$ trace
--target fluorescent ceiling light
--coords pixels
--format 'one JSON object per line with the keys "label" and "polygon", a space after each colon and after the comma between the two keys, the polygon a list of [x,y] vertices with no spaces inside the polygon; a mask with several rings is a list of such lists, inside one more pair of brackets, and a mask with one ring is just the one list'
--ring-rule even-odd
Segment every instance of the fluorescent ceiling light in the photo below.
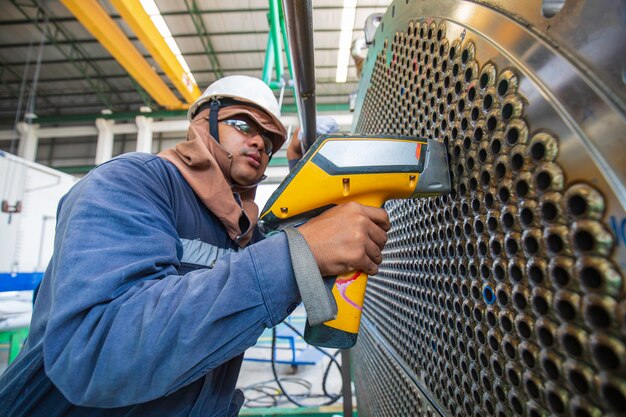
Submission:
{"label": "fluorescent ceiling light", "polygon": [[139,0],[142,5],[144,9],[149,16],[156,15],[160,14],[159,10],[154,1],[155,0]]}
{"label": "fluorescent ceiling light", "polygon": [[182,55],[175,56],[178,60],[180,64],[185,71],[190,80],[194,82],[193,83],[197,85],[197,83],[194,77],[189,69],[189,67],[187,63]]}
{"label": "fluorescent ceiling light", "polygon": [[172,35],[165,21],[161,15],[160,14],[158,15],[154,15],[150,16],[154,24],[158,30],[161,35],[165,38],[166,37],[171,37]]}
{"label": "fluorescent ceiling light", "polygon": [[186,72],[190,72],[189,69],[188,65],[182,56],[183,55],[180,55],[176,57],[178,60],[180,64],[185,71]]}
{"label": "fluorescent ceiling light", "polygon": [[341,28],[337,60],[336,83],[342,83],[346,82],[350,55],[350,50],[352,39],[352,35],[355,19],[357,0],[344,0],[343,5]]}
{"label": "fluorescent ceiling light", "polygon": [[170,37],[164,37],[164,39],[166,43],[172,51],[173,52],[175,56],[182,56],[182,54],[176,42],[172,36],[168,36]]}
{"label": "fluorescent ceiling light", "polygon": [[154,0],[140,0],[140,2],[148,15],[149,15],[155,26],[181,65],[189,79],[193,84],[197,84],[183,55],[174,38],[173,37]]}

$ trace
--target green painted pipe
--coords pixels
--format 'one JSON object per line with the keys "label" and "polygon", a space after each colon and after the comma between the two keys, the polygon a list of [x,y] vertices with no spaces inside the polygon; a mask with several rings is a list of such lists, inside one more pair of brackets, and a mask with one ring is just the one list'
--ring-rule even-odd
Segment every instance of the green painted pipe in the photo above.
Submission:
{"label": "green painted pipe", "polygon": [[[268,33],[268,38],[266,51],[263,69],[262,79],[266,84],[270,85],[274,62],[273,58],[274,52],[274,45],[271,34]],[[269,15],[267,20],[271,20],[269,17]]]}
{"label": "green painted pipe", "polygon": [[283,72],[282,47],[280,41],[280,26],[279,7],[278,0],[269,0],[270,16],[270,35],[273,45],[274,64],[276,73],[276,78],[278,82],[282,82]]}

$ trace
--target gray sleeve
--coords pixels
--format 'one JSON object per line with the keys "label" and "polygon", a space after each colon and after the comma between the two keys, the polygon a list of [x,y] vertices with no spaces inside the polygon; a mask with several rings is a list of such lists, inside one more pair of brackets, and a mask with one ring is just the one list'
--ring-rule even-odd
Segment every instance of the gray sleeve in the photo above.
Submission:
{"label": "gray sleeve", "polygon": [[323,279],[313,255],[308,245],[300,233],[294,227],[288,227],[284,229],[287,236],[288,245],[290,252],[292,265],[298,288],[308,317],[308,321],[310,325],[315,326],[336,318],[337,314],[337,306],[332,293],[332,279]]}

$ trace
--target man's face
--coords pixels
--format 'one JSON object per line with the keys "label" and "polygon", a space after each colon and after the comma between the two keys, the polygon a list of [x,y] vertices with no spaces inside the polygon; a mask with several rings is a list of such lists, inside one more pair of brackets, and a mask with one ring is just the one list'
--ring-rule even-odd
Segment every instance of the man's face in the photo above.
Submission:
{"label": "man's face", "polygon": [[220,143],[233,157],[231,168],[231,177],[234,182],[240,185],[251,185],[257,182],[262,177],[269,162],[269,157],[268,153],[272,153],[271,146],[271,134],[266,132],[254,122],[254,120],[246,115],[235,115],[227,119],[220,122],[218,127],[219,133]]}

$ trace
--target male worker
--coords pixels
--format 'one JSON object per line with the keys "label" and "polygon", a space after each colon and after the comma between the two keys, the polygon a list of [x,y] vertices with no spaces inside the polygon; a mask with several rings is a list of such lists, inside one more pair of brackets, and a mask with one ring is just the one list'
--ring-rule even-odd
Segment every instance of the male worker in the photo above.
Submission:
{"label": "male worker", "polygon": [[263,239],[256,225],[258,210],[253,201],[256,186],[262,179],[272,153],[284,143],[286,132],[280,121],[278,105],[270,89],[258,79],[244,76],[230,76],[213,83],[190,109],[187,140],[158,155],[127,153],[97,167],[77,184],[59,203],[54,253],[35,302],[29,336],[19,356],[0,379],[0,416],[236,416],[244,398],[235,388],[244,350],[253,345],[264,329],[281,323],[302,299],[293,270],[313,270],[306,280],[356,270],[376,273],[389,224],[385,211],[355,204],[337,206],[298,228]]}

